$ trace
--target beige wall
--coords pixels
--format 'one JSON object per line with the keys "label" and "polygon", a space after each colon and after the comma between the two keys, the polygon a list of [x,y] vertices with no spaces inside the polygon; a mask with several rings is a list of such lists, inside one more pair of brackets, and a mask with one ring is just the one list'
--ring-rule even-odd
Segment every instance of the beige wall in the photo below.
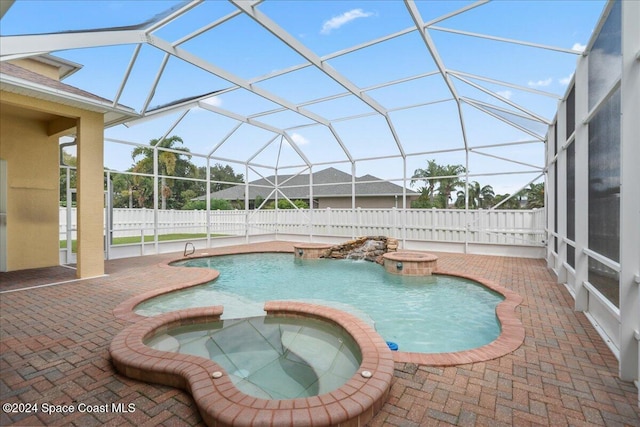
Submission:
{"label": "beige wall", "polygon": [[102,239],[103,219],[102,211],[103,203],[103,115],[60,104],[6,92],[0,92],[0,158],[7,161],[7,225],[6,229],[7,251],[6,267],[8,271],[58,265],[59,261],[59,150],[59,137],[73,131],[78,122],[79,157],[78,188],[78,209],[83,221],[79,225],[79,248],[82,247],[83,254],[78,254],[78,278],[104,274],[104,260]]}
{"label": "beige wall", "polygon": [[56,80],[60,80],[59,75],[60,72],[58,67],[30,59],[21,59],[10,61],[15,65],[26,69],[45,76],[52,79]]}
{"label": "beige wall", "polygon": [[59,244],[58,239],[58,179],[59,175],[57,157],[58,143],[56,138],[49,138],[46,134],[46,122],[4,114],[0,114],[0,158],[7,161],[7,271],[29,268],[57,265],[59,260],[58,251]]}
{"label": "beige wall", "polygon": [[[355,207],[366,208],[394,208],[392,207],[402,208],[402,198],[400,195],[397,199],[397,206],[395,197],[391,196],[374,196],[370,197],[356,197],[355,202]],[[342,197],[324,198],[317,198],[319,204],[318,208],[323,209],[328,207],[338,209],[350,209],[352,206],[351,201],[351,197]],[[415,198],[407,197],[407,208],[409,208],[411,201]]]}
{"label": "beige wall", "polygon": [[78,120],[77,159],[78,163],[77,196],[78,208],[77,213],[78,235],[78,245],[77,264],[79,277],[90,277],[104,274],[104,192],[103,131],[103,116],[96,114],[85,114]]}

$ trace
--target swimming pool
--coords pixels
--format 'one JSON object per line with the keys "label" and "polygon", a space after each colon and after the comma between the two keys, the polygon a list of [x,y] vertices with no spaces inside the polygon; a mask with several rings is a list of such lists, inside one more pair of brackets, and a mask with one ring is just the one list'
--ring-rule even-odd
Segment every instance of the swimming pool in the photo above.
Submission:
{"label": "swimming pool", "polygon": [[242,318],[262,315],[264,300],[293,300],[313,302],[345,310],[374,324],[377,331],[385,340],[397,343],[401,351],[424,353],[454,352],[480,347],[495,340],[500,333],[500,325],[495,313],[496,306],[505,298],[474,281],[452,276],[409,277],[389,274],[379,265],[363,261],[341,260],[305,260],[293,259],[291,254],[262,253],[256,254],[228,255],[184,261],[173,265],[212,268],[221,272],[220,277],[211,283],[161,295],[138,304],[135,313],[148,316],[190,307],[225,305],[224,318]]}

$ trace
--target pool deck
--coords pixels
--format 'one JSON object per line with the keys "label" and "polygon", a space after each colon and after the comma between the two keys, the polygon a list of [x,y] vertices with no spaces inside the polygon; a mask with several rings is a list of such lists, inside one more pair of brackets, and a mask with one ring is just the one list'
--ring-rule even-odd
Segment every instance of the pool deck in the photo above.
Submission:
{"label": "pool deck", "polygon": [[[514,310],[525,329],[524,343],[511,353],[493,360],[448,367],[439,367],[397,362],[389,399],[368,426],[487,425],[493,426],[564,425],[640,426],[640,411],[636,386],[617,378],[618,361],[583,314],[573,311],[573,300],[565,288],[557,283],[543,260],[439,253],[439,269],[485,278],[522,296],[523,302]],[[74,281],[75,271],[64,266],[0,274],[0,402],[38,404],[38,413],[0,413],[0,425],[62,425],[165,426],[204,425],[190,395],[182,390],[130,380],[116,373],[109,358],[108,347],[113,337],[131,322],[114,315],[113,310],[127,300],[140,294],[186,282],[195,283],[209,279],[209,273],[199,269],[174,269],[163,266],[166,261],[177,258],[180,253],[107,261],[105,277]],[[273,242],[205,250],[211,255],[255,251],[293,251],[292,243]],[[70,405],[75,412],[45,414],[46,405]],[[113,411],[111,404],[133,404],[135,410],[127,413]]]}

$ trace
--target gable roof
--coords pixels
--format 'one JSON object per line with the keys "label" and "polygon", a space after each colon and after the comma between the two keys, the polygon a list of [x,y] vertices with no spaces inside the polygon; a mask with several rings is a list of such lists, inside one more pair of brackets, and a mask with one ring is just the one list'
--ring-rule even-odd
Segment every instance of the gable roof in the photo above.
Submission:
{"label": "gable roof", "polygon": [[[352,175],[331,167],[312,174],[313,182],[313,198],[339,197],[351,197]],[[388,196],[402,196],[404,187],[368,174],[361,177],[355,177],[355,193],[357,197]],[[289,199],[306,199],[310,197],[309,190],[310,174],[303,174],[278,175],[279,188]],[[249,182],[249,199],[253,200],[258,196],[264,199],[268,198],[274,187],[276,176],[271,176]],[[209,194],[211,198],[230,200],[243,200],[245,196],[245,183]],[[406,188],[406,194],[412,196],[420,194],[412,190]],[[204,200],[206,196],[200,196],[196,200]]]}
{"label": "gable roof", "polygon": [[63,104],[90,111],[104,113],[105,126],[112,126],[139,116],[133,109],[118,104],[114,107],[112,101],[94,94],[8,62],[0,62],[0,89],[10,92]]}
{"label": "gable roof", "polygon": [[29,59],[45,64],[52,65],[58,68],[59,81],[61,81],[78,71],[84,67],[82,65],[66,59],[49,54],[43,54],[36,56],[32,57]]}

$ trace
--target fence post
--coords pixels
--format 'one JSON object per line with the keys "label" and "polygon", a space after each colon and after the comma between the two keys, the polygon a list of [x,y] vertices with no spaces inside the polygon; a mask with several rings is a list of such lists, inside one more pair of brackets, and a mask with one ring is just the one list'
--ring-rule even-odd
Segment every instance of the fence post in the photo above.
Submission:
{"label": "fence post", "polygon": [[398,222],[397,217],[398,209],[394,206],[391,211],[392,213],[392,223],[391,228],[393,231],[394,236],[391,237],[396,237],[400,235],[398,228]]}
{"label": "fence post", "polygon": [[431,211],[431,239],[433,240],[437,240],[436,237],[436,208],[432,206]]}

